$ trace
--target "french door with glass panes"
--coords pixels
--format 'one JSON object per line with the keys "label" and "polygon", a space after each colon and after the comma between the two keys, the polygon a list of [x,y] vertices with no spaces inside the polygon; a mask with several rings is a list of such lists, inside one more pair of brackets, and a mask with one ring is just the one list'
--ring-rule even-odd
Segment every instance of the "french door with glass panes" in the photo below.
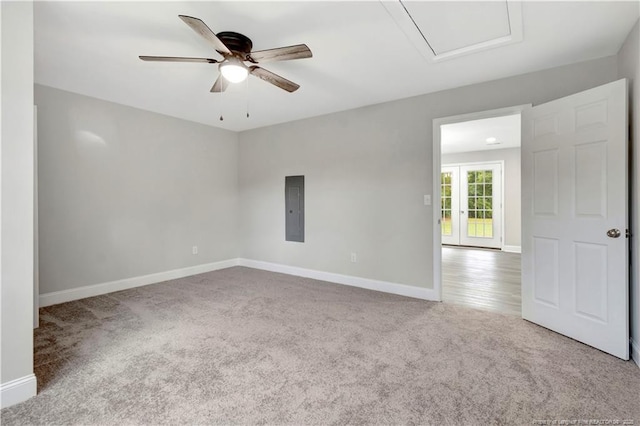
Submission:
{"label": "french door with glass panes", "polygon": [[442,166],[441,171],[441,238],[442,244],[455,245],[460,245],[460,227],[459,218],[460,214],[459,207],[459,166]]}
{"label": "french door with glass panes", "polygon": [[482,163],[484,164],[450,165],[442,166],[441,185],[441,232],[443,244],[496,248],[501,248],[502,242],[501,218],[502,214],[501,173],[502,167],[501,163]]}

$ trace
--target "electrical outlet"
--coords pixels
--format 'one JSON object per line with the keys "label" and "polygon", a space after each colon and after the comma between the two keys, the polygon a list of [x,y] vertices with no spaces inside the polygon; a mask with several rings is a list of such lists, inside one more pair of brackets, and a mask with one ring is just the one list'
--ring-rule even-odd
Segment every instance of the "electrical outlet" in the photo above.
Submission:
{"label": "electrical outlet", "polygon": [[198,253],[198,246],[193,246],[192,249],[192,253],[193,255],[197,255]]}
{"label": "electrical outlet", "polygon": [[350,259],[352,263],[356,263],[357,261],[357,254],[355,252],[351,252]]}

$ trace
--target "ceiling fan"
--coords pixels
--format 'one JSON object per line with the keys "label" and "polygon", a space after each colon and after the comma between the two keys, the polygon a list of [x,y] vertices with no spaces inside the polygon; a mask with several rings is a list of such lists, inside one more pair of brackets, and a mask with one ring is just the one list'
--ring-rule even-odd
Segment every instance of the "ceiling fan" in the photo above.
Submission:
{"label": "ceiling fan", "polygon": [[[289,92],[295,92],[300,86],[289,80],[254,64],[270,61],[278,61],[307,58],[312,57],[312,51],[304,44],[251,52],[253,45],[251,40],[243,34],[227,31],[216,34],[201,20],[197,18],[183,15],[178,15],[182,20],[205,39],[219,54],[223,56],[223,60],[208,58],[152,56],[138,56],[143,61],[192,62],[219,63],[220,74],[210,91],[215,92],[222,92],[226,90],[230,82],[234,83],[244,81],[250,74]],[[244,65],[248,61],[250,65]]]}

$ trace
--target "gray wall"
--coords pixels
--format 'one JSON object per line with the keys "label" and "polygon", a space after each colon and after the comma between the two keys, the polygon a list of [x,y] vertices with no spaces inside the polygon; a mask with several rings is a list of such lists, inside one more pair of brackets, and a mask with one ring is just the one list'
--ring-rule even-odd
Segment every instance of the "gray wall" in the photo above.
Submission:
{"label": "gray wall", "polygon": [[[433,227],[432,208],[423,205],[423,194],[432,194],[432,119],[529,103],[538,104],[609,82],[617,79],[617,58],[613,56],[538,72],[323,116],[240,133],[240,211],[242,256],[247,258],[428,288],[432,288],[432,249]],[[306,243],[284,242],[283,188],[285,175],[305,174],[306,220]],[[358,253],[358,263],[350,263],[349,254],[353,251]]]}
{"label": "gray wall", "polygon": [[640,359],[638,351],[640,351],[640,207],[640,152],[640,60],[639,56],[640,44],[639,20],[632,30],[618,54],[618,63],[619,77],[629,79],[629,101],[631,153],[631,176],[631,227],[634,236],[631,241],[632,246],[631,261],[631,284],[630,288],[631,312],[631,335],[635,345],[635,360],[640,366]]}
{"label": "gray wall", "polygon": [[33,230],[34,198],[33,84],[33,4],[29,2],[0,2],[1,51],[1,177],[1,242],[0,246],[1,306],[1,352],[0,383],[4,384],[10,381],[33,374],[33,312],[34,306],[33,271],[34,235]]}
{"label": "gray wall", "polygon": [[[38,106],[39,162],[39,232],[40,290],[41,294],[234,258],[238,257],[237,214],[237,134],[232,132],[124,106],[43,86],[35,85],[35,99]],[[193,245],[199,246],[199,255],[192,255]]]}
{"label": "gray wall", "polygon": [[503,210],[505,229],[503,234],[505,239],[504,245],[515,246],[521,247],[521,173],[520,152],[520,148],[512,148],[459,153],[445,154],[441,156],[442,165],[451,164],[473,162],[504,161],[504,203]]}

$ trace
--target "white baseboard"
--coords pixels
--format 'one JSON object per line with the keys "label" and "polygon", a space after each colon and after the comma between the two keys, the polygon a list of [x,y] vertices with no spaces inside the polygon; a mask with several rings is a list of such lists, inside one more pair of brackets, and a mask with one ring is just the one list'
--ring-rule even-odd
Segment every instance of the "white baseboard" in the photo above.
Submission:
{"label": "white baseboard", "polygon": [[631,357],[638,367],[640,367],[640,344],[632,339],[630,340],[631,346]]}
{"label": "white baseboard", "polygon": [[431,289],[412,286],[364,278],[333,273],[314,270],[267,262],[241,258],[238,265],[247,267],[309,278],[362,288],[420,299],[426,300],[437,301],[435,290]]}
{"label": "white baseboard", "polygon": [[502,249],[504,252],[517,253],[521,253],[521,246],[504,245]]}
{"label": "white baseboard", "polygon": [[5,383],[0,384],[0,408],[3,409],[27,400],[36,395],[37,389],[37,382],[35,374],[31,374]]}
{"label": "white baseboard", "polygon": [[71,301],[100,295],[165,281],[227,268],[238,265],[238,259],[231,259],[223,261],[198,265],[194,266],[130,278],[60,291],[41,294],[39,297],[39,306],[43,307]]}
{"label": "white baseboard", "polygon": [[66,302],[105,294],[151,284],[240,265],[247,267],[309,278],[378,291],[426,300],[438,301],[434,289],[424,288],[370,279],[284,265],[247,259],[231,259],[227,260],[141,276],[60,291],[41,294],[39,298],[40,308]]}

